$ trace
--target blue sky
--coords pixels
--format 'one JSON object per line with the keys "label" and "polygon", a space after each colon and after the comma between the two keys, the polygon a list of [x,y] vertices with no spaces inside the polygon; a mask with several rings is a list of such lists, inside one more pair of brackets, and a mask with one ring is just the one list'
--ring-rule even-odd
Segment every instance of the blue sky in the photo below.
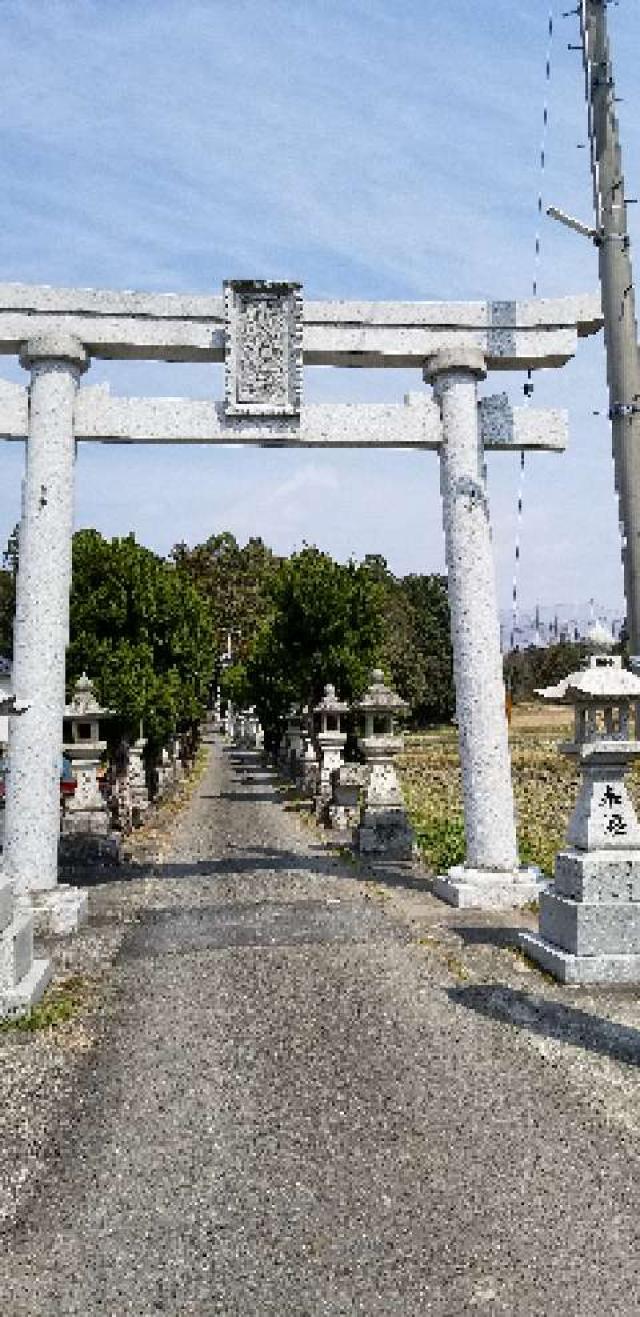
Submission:
{"label": "blue sky", "polygon": [[[218,289],[225,276],[301,278],[308,297],[503,298],[529,295],[532,284],[549,0],[213,0],[0,0],[0,72],[3,106],[0,280],[171,291]],[[340,557],[379,551],[399,573],[444,568],[435,454],[106,448],[84,446],[78,460],[77,522],[113,535],[130,531],[159,551],[228,528],[242,539],[257,533],[282,552],[313,541]],[[574,605],[594,597],[602,606],[621,607],[621,573],[601,341],[585,342],[571,367],[538,377],[534,403],[569,407],[572,441],[566,455],[533,455],[527,460],[520,582],[522,604]],[[561,19],[555,11],[545,201],[590,219],[591,190],[585,141],[586,123],[580,55],[566,49],[577,37],[577,19]],[[634,0],[622,0],[611,14],[629,195],[640,190],[640,113],[637,107],[640,12]],[[109,380],[116,392],[221,396],[220,368],[96,362],[87,381]],[[587,242],[545,219],[538,281],[541,294],[564,294],[596,287],[596,253]],[[307,400],[401,400],[406,389],[421,387],[417,372],[306,371]],[[518,465],[516,455],[496,454],[488,462],[500,599],[506,606],[511,592]],[[0,539],[18,519],[21,447],[4,445],[0,491]],[[26,378],[8,357],[0,369],[10,379]],[[515,400],[522,400],[522,380],[509,379]],[[487,391],[504,388],[504,377],[492,376]]]}

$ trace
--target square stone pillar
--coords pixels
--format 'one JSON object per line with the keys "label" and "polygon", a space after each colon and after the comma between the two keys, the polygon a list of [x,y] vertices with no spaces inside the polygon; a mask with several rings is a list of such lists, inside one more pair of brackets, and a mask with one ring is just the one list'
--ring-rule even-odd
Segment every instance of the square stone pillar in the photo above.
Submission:
{"label": "square stone pillar", "polygon": [[424,376],[433,382],[442,417],[441,484],[464,809],[466,856],[464,864],[435,879],[434,892],[455,906],[494,908],[523,905],[539,895],[539,878],[535,870],[519,868],[495,579],[483,452],[478,420],[477,381],[486,374],[484,356],[478,348],[444,350],[429,360]]}
{"label": "square stone pillar", "polygon": [[127,778],[131,804],[132,823],[134,827],[140,825],[149,807],[149,798],[144,761],[144,750],[147,743],[141,732],[140,736],[129,748],[129,754],[127,772]]}

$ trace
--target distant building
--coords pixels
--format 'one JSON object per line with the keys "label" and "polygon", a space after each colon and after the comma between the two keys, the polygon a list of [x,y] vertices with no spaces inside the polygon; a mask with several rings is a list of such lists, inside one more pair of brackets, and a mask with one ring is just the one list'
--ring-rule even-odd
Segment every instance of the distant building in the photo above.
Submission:
{"label": "distant building", "polygon": [[592,600],[585,604],[537,605],[535,610],[520,612],[514,624],[513,614],[505,610],[501,615],[501,634],[503,651],[508,653],[510,649],[523,650],[531,647],[544,648],[562,641],[592,643],[597,647],[611,647],[620,643],[623,638],[624,624],[620,611],[597,605]]}

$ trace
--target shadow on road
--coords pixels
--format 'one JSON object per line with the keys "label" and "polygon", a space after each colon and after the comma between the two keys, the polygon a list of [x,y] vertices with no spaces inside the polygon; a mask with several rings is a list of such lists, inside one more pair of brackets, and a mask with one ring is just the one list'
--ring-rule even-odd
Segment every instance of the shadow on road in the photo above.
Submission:
{"label": "shadow on road", "polygon": [[517,947],[518,934],[522,931],[521,927],[515,927],[493,926],[488,924],[466,925],[455,922],[453,926],[456,934],[467,946],[487,945],[502,948]]}
{"label": "shadow on road", "polygon": [[483,1015],[528,1030],[533,1033],[564,1042],[633,1066],[640,1066],[640,1033],[635,1029],[558,1002],[549,1000],[503,985],[473,985],[449,989],[448,994],[451,1001]]}
{"label": "shadow on road", "polygon": [[[125,862],[119,865],[70,875],[65,874],[65,880],[80,886],[98,886],[110,883],[141,880],[151,878],[163,880],[224,877],[230,875],[264,871],[278,873],[298,871],[320,875],[339,862],[321,846],[313,846],[314,854],[263,847],[239,847],[237,856],[229,846],[225,854],[218,858],[197,859],[166,863],[146,862]],[[345,878],[357,877],[346,871]]]}

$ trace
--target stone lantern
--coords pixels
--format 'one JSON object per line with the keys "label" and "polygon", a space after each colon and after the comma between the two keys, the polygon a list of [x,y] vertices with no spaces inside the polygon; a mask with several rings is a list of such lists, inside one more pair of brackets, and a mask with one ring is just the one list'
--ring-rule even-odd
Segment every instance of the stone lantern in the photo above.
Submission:
{"label": "stone lantern", "polygon": [[358,847],[361,852],[398,859],[410,859],[413,853],[413,838],[393,760],[404,748],[404,739],[397,731],[397,720],[408,713],[409,706],[393,691],[385,685],[382,670],[374,669],[370,685],[361,700],[353,706],[364,726],[358,744],[363,754],[368,771],[368,779],[358,833]]}
{"label": "stone lantern", "polygon": [[571,674],[556,685],[536,692],[545,699],[574,707],[575,727],[573,740],[560,746],[561,752],[577,758],[581,773],[580,791],[567,831],[568,846],[556,856],[553,886],[540,897],[539,934],[522,933],[519,940],[525,952],[561,981],[575,983],[640,980],[640,827],[623,779],[630,763],[640,755],[640,678],[623,668],[620,657],[600,654],[590,657],[586,667]]}
{"label": "stone lantern", "polygon": [[87,674],[83,673],[76,684],[71,702],[64,710],[64,719],[66,738],[62,749],[70,761],[77,784],[75,794],[66,801],[61,833],[66,837],[89,836],[106,839],[111,831],[107,804],[100,791],[98,780],[98,773],[101,757],[106,748],[106,741],[100,739],[100,721],[116,716],[113,710],[100,707]]}
{"label": "stone lantern", "polygon": [[316,736],[320,752],[320,768],[316,800],[316,815],[318,819],[328,819],[328,809],[331,801],[332,789],[332,773],[341,767],[343,751],[347,738],[341,727],[341,719],[348,711],[348,705],[338,699],[333,684],[326,684],[323,698],[313,711],[321,724]]}

